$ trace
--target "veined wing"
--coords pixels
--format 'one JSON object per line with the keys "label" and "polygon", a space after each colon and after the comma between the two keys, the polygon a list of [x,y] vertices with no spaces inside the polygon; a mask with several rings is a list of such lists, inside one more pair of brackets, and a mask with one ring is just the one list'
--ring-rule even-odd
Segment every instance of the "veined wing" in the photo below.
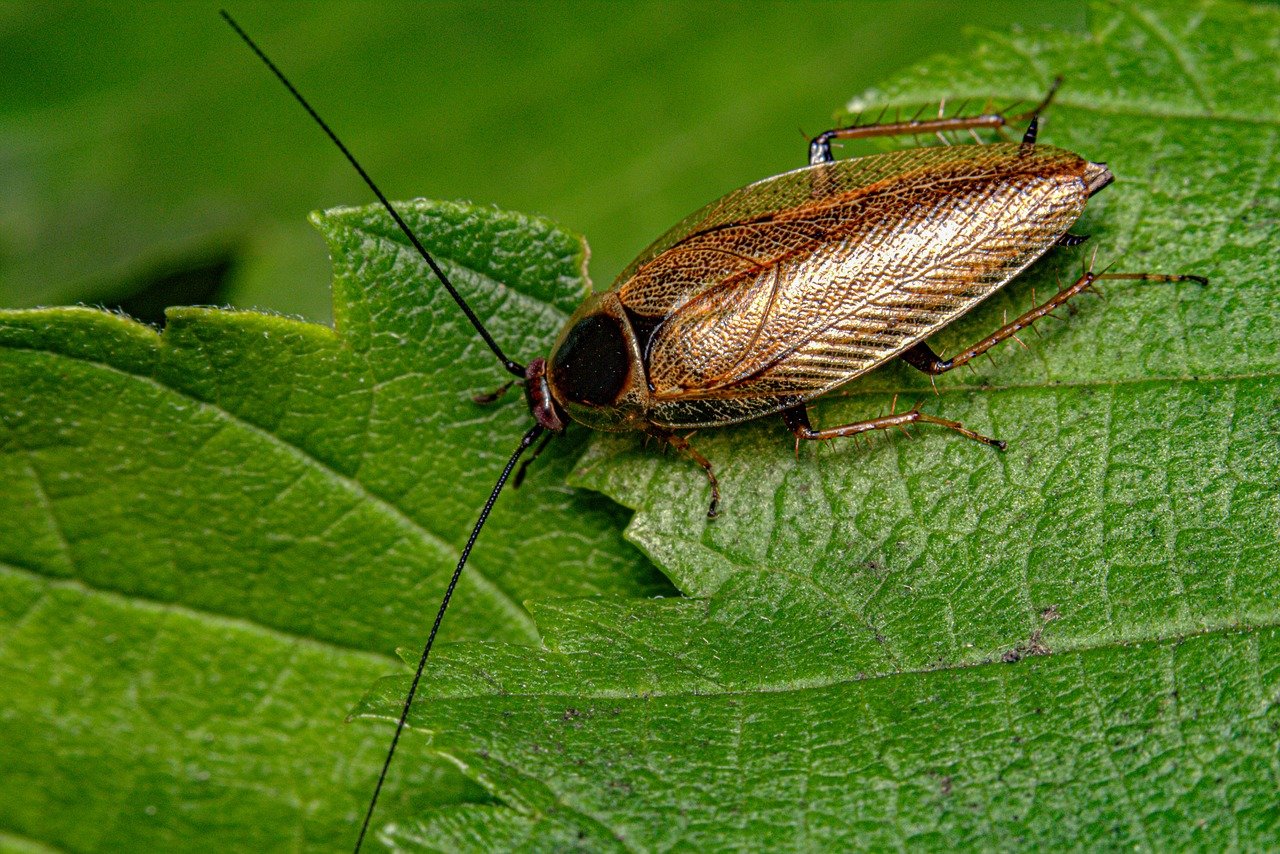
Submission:
{"label": "veined wing", "polygon": [[872,368],[966,312],[1050,247],[1080,214],[1087,199],[1086,162],[1074,154],[1047,146],[1024,147],[1014,144],[911,150],[798,170],[739,190],[699,212],[699,221],[668,247],[635,266],[632,276],[618,288],[623,303],[638,317],[660,317],[647,343],[647,361],[656,404],[701,399],[811,397]]}
{"label": "veined wing", "polygon": [[[881,182],[925,170],[937,164],[970,160],[981,161],[990,158],[992,150],[1007,149],[1007,145],[973,146],[966,145],[953,147],[922,147],[804,167],[764,179],[735,190],[694,212],[666,231],[641,252],[615,279],[612,288],[616,289],[624,286],[655,258],[690,237],[729,225],[771,220],[780,212],[844,194],[870,188]],[[1037,146],[1037,153],[1059,150],[1046,146]]]}

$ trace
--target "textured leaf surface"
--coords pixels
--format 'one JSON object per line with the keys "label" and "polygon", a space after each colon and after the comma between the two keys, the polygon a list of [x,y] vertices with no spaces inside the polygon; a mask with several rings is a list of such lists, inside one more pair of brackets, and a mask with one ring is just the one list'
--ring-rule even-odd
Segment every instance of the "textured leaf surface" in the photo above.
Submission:
{"label": "textured leaf surface", "polygon": [[[722,592],[707,603],[676,603],[617,609],[575,608],[566,634],[556,635],[557,614],[539,612],[552,649],[535,662],[473,653],[449,680],[458,697],[434,702],[419,718],[440,729],[434,743],[506,804],[446,809],[386,835],[394,845],[446,850],[464,847],[613,850],[769,848],[1019,847],[1048,842],[1087,847],[1185,848],[1189,845],[1261,847],[1279,833],[1275,803],[1280,637],[1275,627],[1095,649],[975,668],[895,673],[878,678],[769,681],[775,668],[760,664],[761,648],[784,664],[829,657],[825,645],[839,630],[817,604],[785,583]],[[769,623],[759,617],[760,602],[786,605]]]}
{"label": "textured leaf surface", "polygon": [[[647,452],[630,437],[597,437],[576,477],[638,511],[626,533],[693,599],[643,603],[564,602],[535,609],[547,649],[464,645],[440,657],[430,697],[416,706],[413,722],[501,803],[438,811],[386,831],[387,840],[408,847],[663,848],[971,846],[1265,847],[1277,839],[1280,583],[1280,331],[1276,324],[1276,212],[1280,18],[1275,9],[1195,2],[1159,8],[1099,5],[1088,40],[1069,33],[984,37],[971,55],[939,59],[863,98],[869,104],[1038,96],[1058,72],[1068,80],[1041,138],[1109,163],[1119,180],[1094,200],[1078,228],[1119,269],[1205,273],[1212,285],[1110,285],[1105,302],[1083,300],[1021,351],[1009,343],[973,375],[943,377],[936,399],[922,377],[894,366],[816,407],[815,422],[827,426],[874,415],[897,392],[1011,443],[1006,455],[926,428],[861,447],[835,442],[794,452],[781,423],[701,432],[694,443],[717,464],[726,498],[721,519],[706,522],[707,484],[689,462]],[[976,340],[1080,267],[1080,249],[1064,251],[934,342],[944,353]],[[367,700],[366,713],[390,715],[404,687],[400,678],[384,681]]]}
{"label": "textured leaf surface", "polygon": [[[81,308],[0,312],[0,578],[6,587],[0,644],[0,693],[9,698],[0,723],[0,828],[68,848],[112,848],[128,840],[170,847],[197,838],[210,848],[286,839],[328,848],[349,836],[386,736],[340,722],[367,683],[395,666],[387,655],[399,644],[418,646],[474,516],[528,417],[519,401],[482,409],[468,398],[504,379],[449,300],[377,212],[346,209],[316,218],[334,253],[337,331],[276,316],[200,309],[174,310],[164,334],[114,315]],[[495,513],[444,630],[451,636],[530,642],[537,638],[522,601],[570,591],[635,596],[669,589],[635,550],[620,539],[619,509],[563,485],[585,433],[552,447],[526,488],[508,495]],[[585,245],[541,220],[460,205],[419,203],[404,209],[501,340],[519,354],[542,346],[585,292]],[[420,772],[410,787],[452,798],[461,781],[427,787]]]}
{"label": "textured leaf surface", "polygon": [[[391,842],[444,848],[695,847],[1012,844],[1262,847],[1276,838],[1278,483],[1275,288],[1276,12],[1196,4],[1154,12],[1101,8],[1091,42],[1060,34],[984,38],[974,56],[940,60],[867,98],[914,104],[938,96],[1036,95],[1056,71],[1071,81],[1044,137],[1110,163],[1121,180],[1096,199],[1080,228],[1126,267],[1205,272],[1213,286],[1117,286],[1022,353],[1008,347],[976,378],[948,378],[932,407],[1012,441],[1005,457],[926,431],[867,450],[835,444],[794,457],[776,424],[703,432],[696,441],[721,465],[730,504],[715,528],[704,523],[705,487],[696,469],[621,441],[597,440],[579,478],[639,510],[628,532],[693,599],[643,600],[660,586],[616,538],[617,514],[562,486],[583,434],[551,450],[523,492],[506,495],[448,624],[459,636],[490,640],[443,649],[414,722],[495,801],[403,751],[381,814]],[[336,256],[339,333],[263,315],[181,310],[164,336],[86,309],[3,314],[0,330],[0,848],[326,848],[348,843],[388,730],[338,724],[360,687],[392,669],[390,646],[417,643],[452,553],[525,417],[518,401],[478,411],[467,397],[500,381],[488,356],[377,217],[349,210],[323,223]],[[415,210],[496,334],[520,356],[539,351],[583,289],[581,245],[538,221],[446,205]],[[938,342],[947,351],[984,333],[1077,262],[1068,252]],[[865,416],[902,388],[929,395],[919,378],[893,368],[817,409],[818,424]],[[535,605],[546,649],[506,644],[534,638],[514,601],[599,593],[614,596]],[[404,684],[391,678],[370,698],[369,713],[387,715]]]}

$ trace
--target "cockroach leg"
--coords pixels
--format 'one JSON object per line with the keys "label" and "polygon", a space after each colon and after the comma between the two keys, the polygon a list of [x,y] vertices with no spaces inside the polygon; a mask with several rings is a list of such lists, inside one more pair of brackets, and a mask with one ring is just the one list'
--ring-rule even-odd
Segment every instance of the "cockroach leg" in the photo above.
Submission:
{"label": "cockroach leg", "polygon": [[975,432],[966,428],[960,423],[924,414],[914,407],[909,411],[825,429],[816,430],[811,427],[805,404],[781,411],[784,422],[798,439],[813,440],[824,440],[843,437],[854,437],[873,431],[897,428],[905,430],[905,425],[916,423],[926,423],[935,424],[954,431],[966,437],[1001,450],[1006,448],[1005,442]]}
{"label": "cockroach leg", "polygon": [[544,435],[529,457],[523,461],[513,477],[512,484],[512,489],[518,489],[524,481],[526,473],[529,467],[542,453],[556,434],[552,432],[548,431]]}
{"label": "cockroach leg", "polygon": [[874,124],[856,125],[828,130],[810,140],[809,163],[813,165],[835,161],[830,146],[833,140],[923,134],[929,134],[985,128],[998,131],[1008,125],[1030,119],[1032,124],[1023,139],[1024,144],[1034,144],[1039,115],[1051,102],[1061,82],[1061,77],[1055,79],[1045,97],[1032,109],[1019,114],[987,113],[970,116],[955,115],[945,118],[915,119],[882,123],[878,118]]}
{"label": "cockroach leg", "polygon": [[1032,116],[1032,117],[1021,142],[1024,149],[1034,146],[1038,136],[1039,122],[1039,114]]}
{"label": "cockroach leg", "polygon": [[1080,245],[1089,240],[1090,235],[1077,235],[1069,232],[1059,237],[1055,244],[1064,247],[1072,247]]}
{"label": "cockroach leg", "polygon": [[654,426],[649,426],[645,432],[666,442],[669,446],[686,455],[703,468],[709,482],[711,490],[711,500],[707,515],[707,519],[714,519],[719,515],[720,493],[718,480],[714,473],[712,463],[691,445],[686,437],[682,437]]}
{"label": "cockroach leg", "polygon": [[[1104,273],[1100,274],[1092,274],[1092,281],[1111,280],[1123,280],[1157,282],[1171,282],[1190,281],[1205,286],[1209,285],[1209,279],[1204,276],[1189,274],[1173,274],[1137,273]],[[1086,285],[1085,290],[1091,289]]]}
{"label": "cockroach leg", "polygon": [[[477,394],[472,396],[473,402],[478,405],[486,405],[493,404],[504,396],[514,384],[515,380],[504,383],[503,385],[491,392]],[[517,486],[519,481],[519,476],[517,476]]]}
{"label": "cockroach leg", "polygon": [[1038,320],[1049,315],[1073,297],[1083,292],[1096,290],[1093,285],[1100,280],[1131,280],[1165,282],[1192,281],[1202,284],[1209,283],[1205,277],[1193,275],[1176,275],[1141,273],[1095,273],[1087,271],[1070,286],[1060,291],[1046,302],[1030,310],[977,343],[965,349],[952,358],[944,360],[938,357],[925,342],[919,342],[901,354],[902,361],[923,372],[933,375],[944,373],[988,352],[991,348],[1031,326]]}

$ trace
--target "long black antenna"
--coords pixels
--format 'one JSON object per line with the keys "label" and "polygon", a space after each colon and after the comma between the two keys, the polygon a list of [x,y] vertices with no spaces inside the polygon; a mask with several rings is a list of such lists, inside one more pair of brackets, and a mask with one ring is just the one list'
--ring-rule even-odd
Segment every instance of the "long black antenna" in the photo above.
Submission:
{"label": "long black antenna", "polygon": [[536,424],[525,433],[516,449],[503,469],[480,514],[462,551],[458,562],[444,595],[419,661],[409,690],[406,696],[396,728],[354,848],[355,853],[359,854],[394,754],[405,725],[431,650],[441,623],[470,552],[499,494],[520,457],[539,437],[545,428]]}
{"label": "long black antenna", "polygon": [[226,10],[220,10],[220,15],[286,88],[337,147],[372,191],[460,308],[482,339],[509,372],[523,379],[525,375],[525,367],[507,357],[431,255],[341,140],[272,61],[230,15]]}

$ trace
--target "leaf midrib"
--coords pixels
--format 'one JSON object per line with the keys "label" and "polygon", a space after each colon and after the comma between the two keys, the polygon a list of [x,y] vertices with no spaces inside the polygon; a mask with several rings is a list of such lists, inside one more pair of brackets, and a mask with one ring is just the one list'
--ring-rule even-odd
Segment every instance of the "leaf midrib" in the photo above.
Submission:
{"label": "leaf midrib", "polygon": [[[320,649],[360,656],[383,668],[394,670],[404,667],[402,663],[394,657],[332,640],[282,629],[240,616],[220,613],[212,610],[195,608],[175,600],[166,600],[88,583],[80,578],[62,578],[50,575],[38,569],[0,561],[0,572],[31,579],[47,586],[40,597],[32,602],[28,613],[36,610],[53,589],[71,590],[84,595],[118,600],[125,603],[168,613],[176,613],[198,621],[266,634],[292,644],[305,644]],[[18,619],[23,619],[28,614],[21,614]]]}
{"label": "leaf midrib", "polygon": [[[1195,638],[1235,633],[1248,634],[1280,627],[1280,615],[1274,619],[1248,624],[1237,621],[1221,621],[1196,631],[1117,638],[1096,644],[1083,644],[1039,655],[1026,655],[1017,662],[1007,663],[994,659],[932,667],[910,668],[849,678],[798,680],[788,683],[765,683],[733,689],[713,690],[682,689],[671,691],[644,689],[611,691],[599,690],[527,692],[502,690],[501,699],[635,700],[749,696],[760,694],[781,694],[835,688],[843,686],[930,674],[982,668],[1004,668],[1021,666],[1031,659],[1075,656],[1107,650],[1129,648],[1133,646],[1187,641]],[[490,697],[494,695],[477,693],[427,694],[434,701],[443,702]],[[711,677],[700,676],[707,683],[715,682]]]}

